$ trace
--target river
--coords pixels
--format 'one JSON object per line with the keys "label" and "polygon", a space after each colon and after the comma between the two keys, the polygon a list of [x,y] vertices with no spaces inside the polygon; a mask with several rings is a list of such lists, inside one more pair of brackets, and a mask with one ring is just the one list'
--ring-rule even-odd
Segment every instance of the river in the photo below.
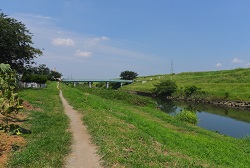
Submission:
{"label": "river", "polygon": [[174,101],[176,102],[165,100],[157,100],[158,103],[163,111],[171,115],[175,115],[179,113],[182,109],[186,108],[195,111],[198,118],[198,123],[197,125],[206,129],[209,130],[237,138],[241,138],[243,137],[250,136],[250,111],[237,109],[233,108],[216,106],[208,104],[186,103],[188,102]]}

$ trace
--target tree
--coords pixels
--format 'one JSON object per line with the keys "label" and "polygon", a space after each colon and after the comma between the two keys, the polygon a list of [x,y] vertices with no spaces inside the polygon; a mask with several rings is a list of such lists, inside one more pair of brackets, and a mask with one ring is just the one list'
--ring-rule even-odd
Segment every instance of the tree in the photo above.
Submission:
{"label": "tree", "polygon": [[158,96],[163,96],[161,97],[165,96],[164,97],[170,96],[177,90],[177,86],[175,82],[170,80],[163,80],[165,81],[161,81],[160,83],[153,85],[155,86],[154,91],[154,93]]}
{"label": "tree", "polygon": [[120,75],[121,79],[126,80],[131,80],[135,79],[138,75],[136,72],[130,71],[127,70],[127,71],[120,72],[122,73]]}
{"label": "tree", "polygon": [[40,49],[32,47],[33,42],[32,41],[32,35],[28,29],[26,28],[24,24],[20,22],[13,18],[11,18],[6,15],[0,11],[0,62],[3,63],[8,64],[12,67],[11,68],[17,70],[15,71],[21,72],[24,70],[24,66],[29,64],[33,64],[36,57],[42,55],[42,51]]}
{"label": "tree", "polygon": [[51,70],[49,77],[49,80],[57,80],[61,78],[62,76],[62,74],[56,71]]}
{"label": "tree", "polygon": [[51,70],[44,64],[42,64],[37,67],[34,66],[34,67],[30,65],[25,67],[25,69],[22,76],[22,81],[25,82],[31,82],[44,83],[48,80],[47,79],[52,81],[57,80],[62,77],[62,74],[56,71]]}

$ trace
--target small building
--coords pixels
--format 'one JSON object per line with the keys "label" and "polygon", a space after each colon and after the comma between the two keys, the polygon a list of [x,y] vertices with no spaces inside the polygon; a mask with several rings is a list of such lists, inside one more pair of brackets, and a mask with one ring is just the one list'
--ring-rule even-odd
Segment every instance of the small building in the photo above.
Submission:
{"label": "small building", "polygon": [[23,88],[45,88],[46,87],[46,83],[42,83],[30,82],[19,82],[19,85]]}

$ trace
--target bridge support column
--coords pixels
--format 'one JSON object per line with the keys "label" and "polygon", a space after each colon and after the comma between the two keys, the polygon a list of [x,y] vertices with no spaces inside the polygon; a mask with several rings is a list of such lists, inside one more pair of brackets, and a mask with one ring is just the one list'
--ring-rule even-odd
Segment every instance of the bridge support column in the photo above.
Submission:
{"label": "bridge support column", "polygon": [[108,90],[109,86],[109,82],[106,82],[106,87]]}
{"label": "bridge support column", "polygon": [[88,82],[89,88],[93,87],[92,86],[92,82]]}
{"label": "bridge support column", "polygon": [[120,84],[121,88],[123,85],[122,81]]}
{"label": "bridge support column", "polygon": [[76,86],[76,82],[74,82],[74,88]]}

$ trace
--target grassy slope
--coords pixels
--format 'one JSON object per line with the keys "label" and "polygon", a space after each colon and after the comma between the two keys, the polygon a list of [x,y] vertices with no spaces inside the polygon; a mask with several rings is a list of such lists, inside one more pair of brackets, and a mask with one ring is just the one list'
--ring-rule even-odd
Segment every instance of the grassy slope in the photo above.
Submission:
{"label": "grassy slope", "polygon": [[56,83],[49,83],[48,88],[42,89],[32,89],[24,90],[19,93],[20,97],[31,104],[35,109],[30,111],[29,119],[27,124],[31,127],[32,134],[25,136],[28,142],[27,147],[20,151],[21,152],[14,153],[14,155],[9,162],[9,167],[62,167],[64,160],[65,155],[69,152],[70,139],[70,134],[71,133],[67,132],[69,120],[65,115],[63,107],[59,97],[59,92],[56,88]]}
{"label": "grassy slope", "polygon": [[[177,121],[174,117],[165,114],[153,107],[150,101],[140,100],[136,95],[130,96],[119,93],[117,98],[117,92],[110,91],[100,92],[96,92],[92,89],[85,91],[70,87],[62,84],[64,95],[71,105],[84,114],[83,120],[88,127],[89,131],[93,137],[93,141],[99,146],[99,153],[103,155],[104,165],[107,167],[186,167],[248,167],[250,163],[250,159],[249,155],[250,149],[250,144],[249,139],[240,140],[220,135],[192,125],[187,124]],[[141,103],[131,104],[131,99]],[[144,106],[142,102],[150,103],[150,106]]]}
{"label": "grassy slope", "polygon": [[[212,97],[218,99],[222,99],[225,97],[225,93],[229,93],[228,99],[233,100],[250,100],[250,68],[245,69],[239,68],[240,69],[228,70],[219,71],[201,72],[192,72],[182,73],[174,75],[158,75],[154,76],[142,77],[137,78],[133,84],[124,86],[122,89],[127,90],[133,90],[147,92],[151,92],[154,87],[154,84],[158,82],[163,79],[169,79],[174,80],[177,84],[180,89],[182,87],[194,85],[200,88],[204,91],[208,93]],[[142,81],[147,81],[147,83],[142,83]]]}

